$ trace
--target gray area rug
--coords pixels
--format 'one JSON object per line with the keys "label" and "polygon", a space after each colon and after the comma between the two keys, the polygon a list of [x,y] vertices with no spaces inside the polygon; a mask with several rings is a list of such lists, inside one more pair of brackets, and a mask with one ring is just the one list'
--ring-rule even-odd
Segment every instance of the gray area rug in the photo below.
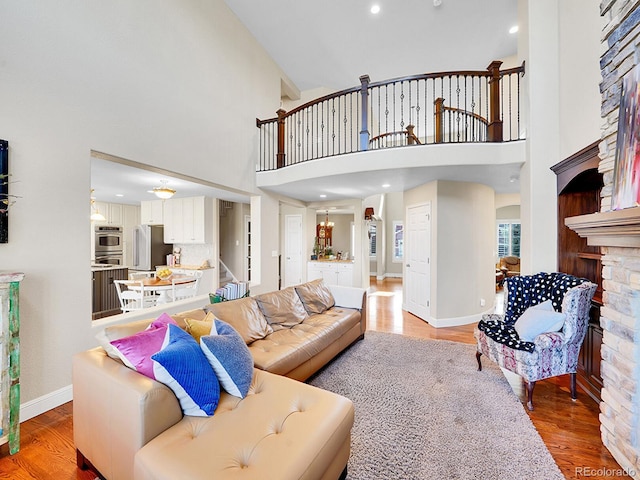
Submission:
{"label": "gray area rug", "polygon": [[475,346],[442,340],[426,340],[378,332],[367,332],[365,338],[348,349],[312,379],[308,383],[350,398],[355,404],[355,422],[352,432],[352,451],[348,466],[348,480],[408,479],[560,479],[564,478],[517,397],[498,367],[485,359],[482,372],[478,372],[475,356]]}

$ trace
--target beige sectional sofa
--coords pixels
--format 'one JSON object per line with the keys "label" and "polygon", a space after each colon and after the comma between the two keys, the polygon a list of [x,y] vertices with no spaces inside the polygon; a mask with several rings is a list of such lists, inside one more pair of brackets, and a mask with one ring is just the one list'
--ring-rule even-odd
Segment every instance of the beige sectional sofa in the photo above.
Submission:
{"label": "beige sectional sofa", "polygon": [[366,294],[365,289],[324,285],[320,280],[275,292],[207,306],[171,316],[185,330],[206,319],[209,311],[232,326],[245,341],[254,360],[254,375],[248,395],[243,399],[222,392],[214,414],[206,417],[184,416],[175,394],[165,385],[127,367],[108,350],[111,341],[143,331],[153,319],[108,327],[100,334],[101,347],[77,354],[73,358],[74,412],[74,437],[80,469],[91,466],[107,479],[171,479],[228,478],[329,479],[344,478],[350,451],[350,434],[354,416],[353,404],[348,399],[300,382],[316,372],[342,350],[364,336],[366,328]]}

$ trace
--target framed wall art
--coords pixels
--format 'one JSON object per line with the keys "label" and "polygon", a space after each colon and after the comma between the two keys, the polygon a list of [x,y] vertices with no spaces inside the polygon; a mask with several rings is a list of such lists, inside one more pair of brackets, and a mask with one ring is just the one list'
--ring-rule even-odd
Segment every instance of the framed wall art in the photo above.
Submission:
{"label": "framed wall art", "polygon": [[616,210],[633,207],[640,205],[640,65],[635,67],[623,77],[618,126],[612,197],[612,209]]}
{"label": "framed wall art", "polygon": [[10,198],[8,189],[9,183],[8,156],[8,141],[0,140],[0,243],[8,243],[8,212],[10,203]]}

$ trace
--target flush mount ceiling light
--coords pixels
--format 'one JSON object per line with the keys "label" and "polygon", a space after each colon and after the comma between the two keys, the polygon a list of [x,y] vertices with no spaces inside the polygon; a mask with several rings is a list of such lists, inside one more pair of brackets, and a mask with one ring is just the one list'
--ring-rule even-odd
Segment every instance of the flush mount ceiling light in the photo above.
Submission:
{"label": "flush mount ceiling light", "polygon": [[510,34],[514,34],[518,32],[519,28],[517,25],[510,27],[509,32]]}
{"label": "flush mount ceiling light", "polygon": [[442,4],[442,0],[435,0],[433,1],[434,7],[438,7]]}
{"label": "flush mount ceiling light", "polygon": [[162,185],[153,189],[153,193],[159,198],[165,200],[163,199],[168,199],[172,197],[176,192],[176,190],[172,189],[167,186],[167,180],[161,180],[160,182]]}
{"label": "flush mount ceiling light", "polygon": [[370,10],[372,14],[377,14],[379,13],[381,9],[379,5],[373,5]]}

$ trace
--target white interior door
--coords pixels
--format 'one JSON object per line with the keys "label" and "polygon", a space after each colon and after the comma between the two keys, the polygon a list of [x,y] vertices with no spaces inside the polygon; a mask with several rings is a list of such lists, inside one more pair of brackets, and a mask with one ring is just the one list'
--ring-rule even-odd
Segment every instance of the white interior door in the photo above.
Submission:
{"label": "white interior door", "polygon": [[284,279],[283,286],[286,287],[302,283],[302,251],[303,247],[302,228],[302,215],[285,215],[285,251],[284,274]]}
{"label": "white interior door", "polygon": [[406,232],[405,271],[406,295],[406,307],[409,312],[426,321],[430,318],[430,250],[431,228],[431,214],[430,203],[408,207],[407,212],[408,223]]}

